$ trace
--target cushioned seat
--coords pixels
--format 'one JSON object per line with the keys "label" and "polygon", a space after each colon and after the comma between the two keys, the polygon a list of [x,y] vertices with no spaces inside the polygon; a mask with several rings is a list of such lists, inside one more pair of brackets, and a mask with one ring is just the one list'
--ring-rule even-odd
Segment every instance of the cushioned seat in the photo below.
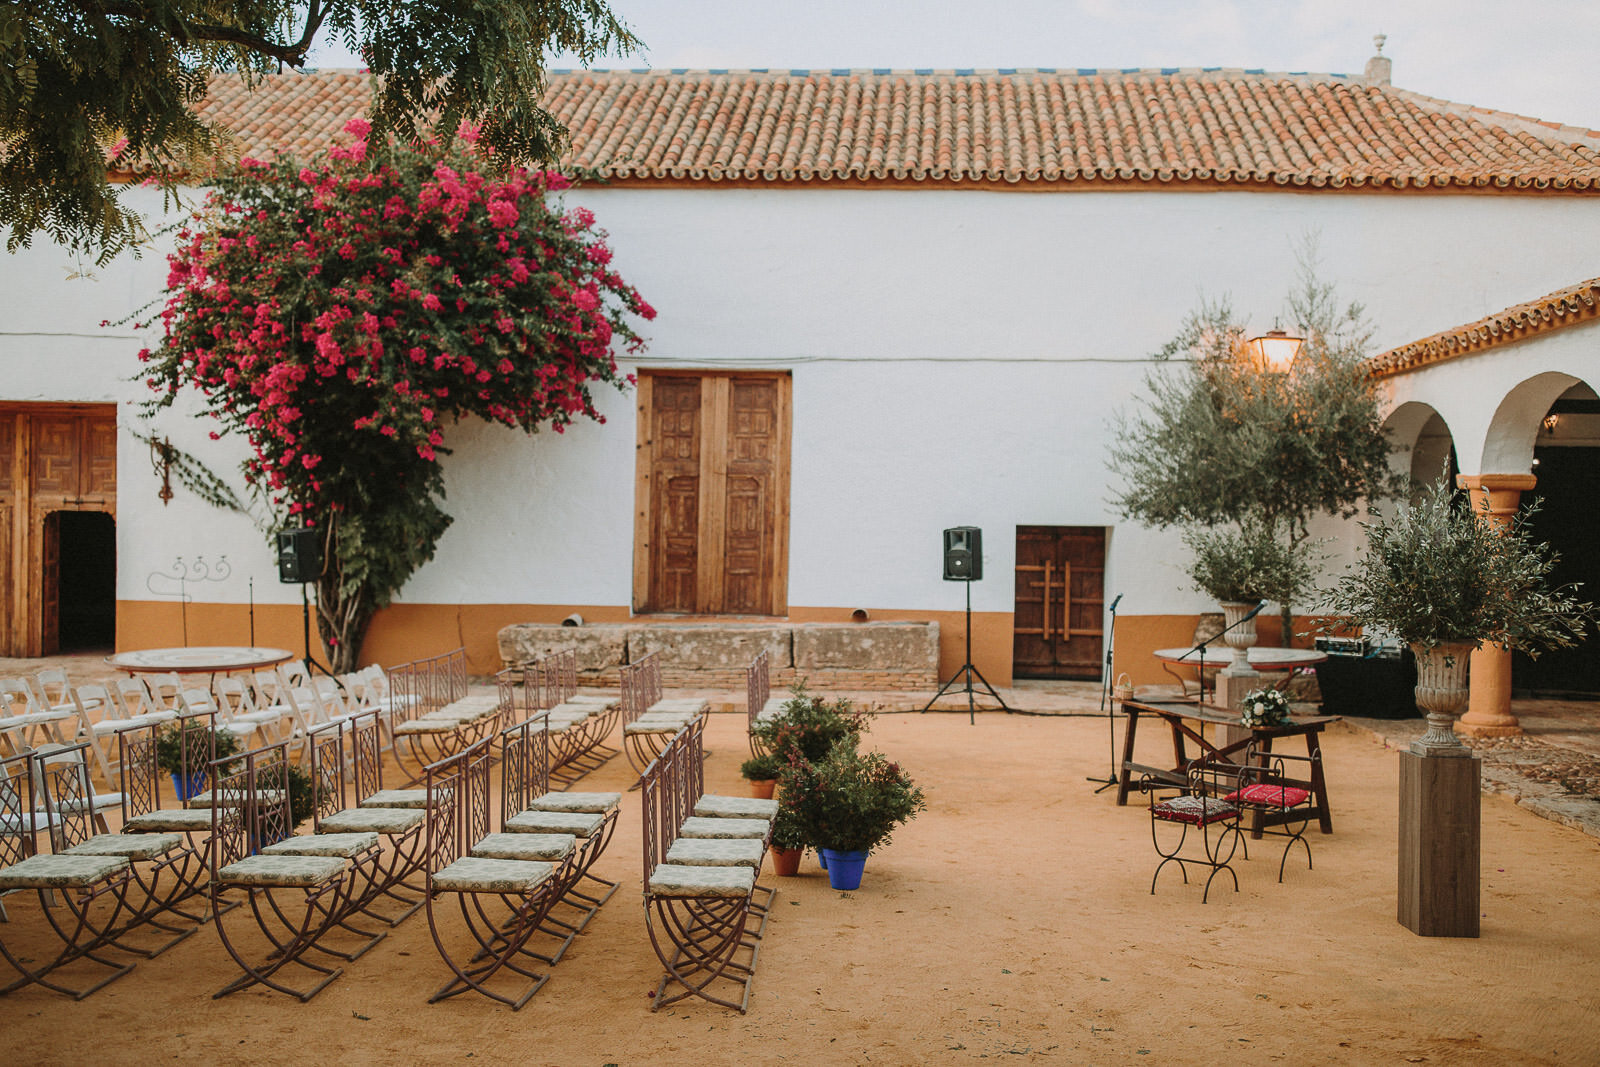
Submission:
{"label": "cushioned seat", "polygon": [[352,858],[378,846],[379,835],[373,832],[350,832],[345,833],[321,833],[309,835],[293,836],[268,846],[262,850],[264,854],[273,855],[325,856]]}
{"label": "cushioned seat", "polygon": [[455,719],[441,719],[418,718],[401,723],[394,727],[394,733],[398,736],[445,734],[453,733],[459,730],[461,722]]}
{"label": "cushioned seat", "polygon": [[624,734],[673,734],[684,728],[685,724],[682,720],[646,720],[642,718],[631,723],[625,724],[623,730]]}
{"label": "cushioned seat", "polygon": [[772,819],[776,816],[778,809],[778,800],[747,797],[737,797],[708,794],[698,798],[692,814],[703,817],[734,817]]}
{"label": "cushioned seat", "polygon": [[212,811],[208,808],[189,808],[185,809],[160,809],[141,814],[127,820],[123,827],[123,832],[141,834],[167,832],[183,832],[210,831],[212,824]]}
{"label": "cushioned seat", "polygon": [[[207,809],[218,803],[217,794],[211,791],[203,791],[189,799],[188,803],[193,808]],[[265,806],[273,806],[281,802],[283,794],[281,790],[266,789],[258,791],[257,798]],[[225,794],[221,802],[225,806],[241,806],[244,800],[243,792],[230,792]]]}
{"label": "cushioned seat", "polygon": [[211,829],[211,808],[159,808],[133,817],[122,825],[122,833],[193,833]]}
{"label": "cushioned seat", "polygon": [[146,833],[142,834],[101,834],[65,850],[64,855],[121,857],[130,860],[148,860],[164,854],[180,846],[184,840],[181,835],[174,833]]}
{"label": "cushioned seat", "polygon": [[342,810],[320,820],[319,828],[321,832],[334,834],[356,832],[371,832],[387,835],[397,835],[405,833],[420,825],[426,817],[425,811],[417,808],[356,808]]}
{"label": "cushioned seat", "polygon": [[490,833],[470,849],[471,856],[484,858],[560,862],[576,849],[576,836],[568,834],[517,833]]}
{"label": "cushioned seat", "polygon": [[529,810],[569,812],[604,813],[619,806],[621,801],[621,793],[575,792],[550,792],[536,798],[529,803]]}
{"label": "cushioned seat", "polygon": [[1151,805],[1151,813],[1154,818],[1200,826],[1235,818],[1240,814],[1238,808],[1232,804],[1216,798],[1191,795],[1182,795]]}
{"label": "cushioned seat", "polygon": [[695,715],[703,714],[709,712],[709,702],[701,698],[681,698],[664,698],[653,703],[646,709],[645,714],[660,712],[685,712]]}
{"label": "cushioned seat", "polygon": [[425,809],[427,805],[427,789],[382,789],[374,792],[361,802],[361,807],[378,808],[410,808]]}
{"label": "cushioned seat", "polygon": [[217,880],[225,884],[282,888],[310,888],[337,877],[345,871],[347,864],[343,858],[316,856],[260,854],[246,857],[222,868],[217,872]]}
{"label": "cushioned seat", "polygon": [[80,888],[96,884],[128,867],[128,859],[117,856],[37,854],[0,871],[0,889],[51,888]]}
{"label": "cushioned seat", "polygon": [[682,865],[662,863],[652,871],[649,880],[649,891],[656,896],[678,897],[745,897],[754,889],[757,871],[749,867],[725,866]]}
{"label": "cushioned seat", "polygon": [[458,892],[525,893],[532,891],[552,876],[554,868],[549,862],[497,859],[468,856],[456,860],[440,871],[432,875],[431,884],[435,890]]}
{"label": "cushioned seat", "polygon": [[1306,802],[1312,794],[1307,790],[1302,788],[1265,783],[1256,783],[1234,791],[1226,795],[1225,800],[1234,803],[1240,802],[1284,808],[1293,807]]}
{"label": "cushioned seat", "polygon": [[506,819],[503,825],[505,831],[519,833],[563,833],[586,838],[598,831],[606,821],[603,815],[577,812],[552,812],[528,810]]}
{"label": "cushioned seat", "polygon": [[608,710],[620,703],[620,698],[613,695],[580,693],[568,697],[561,703],[566,704],[592,704]]}
{"label": "cushioned seat", "polygon": [[736,839],[693,839],[680,837],[668,849],[665,859],[668,864],[712,866],[738,866],[759,867],[764,853],[764,846],[761,840],[744,838]]}
{"label": "cushioned seat", "polygon": [[730,817],[691,817],[683,821],[679,831],[680,838],[710,839],[725,838],[765,838],[772,826],[766,819]]}

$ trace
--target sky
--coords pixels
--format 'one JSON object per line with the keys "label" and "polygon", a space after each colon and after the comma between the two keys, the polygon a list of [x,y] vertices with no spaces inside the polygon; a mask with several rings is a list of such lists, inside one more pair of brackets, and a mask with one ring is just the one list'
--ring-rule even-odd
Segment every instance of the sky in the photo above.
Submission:
{"label": "sky", "polygon": [[[596,60],[594,68],[777,68],[1220,67],[1361,74],[1379,32],[1388,36],[1383,52],[1393,61],[1393,85],[1430,96],[1600,130],[1600,0],[984,0],[953,3],[942,0],[610,0],[612,10],[646,42],[645,54]],[[358,61],[335,46],[314,52],[312,66],[358,66]],[[581,67],[572,56],[555,56],[550,69]]]}

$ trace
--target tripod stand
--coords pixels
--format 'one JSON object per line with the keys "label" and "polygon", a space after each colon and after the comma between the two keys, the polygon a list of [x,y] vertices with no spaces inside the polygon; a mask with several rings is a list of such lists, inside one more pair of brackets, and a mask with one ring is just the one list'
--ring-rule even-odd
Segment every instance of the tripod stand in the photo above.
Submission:
{"label": "tripod stand", "polygon": [[965,657],[963,665],[944,683],[935,695],[921,711],[925,712],[960,680],[964,679],[969,708],[969,724],[975,724],[975,709],[973,679],[977,680],[992,698],[999,703],[1001,710],[1012,711],[972,663],[971,636],[971,580],[966,580],[965,633]]}
{"label": "tripod stand", "polygon": [[1115,706],[1108,706],[1108,696],[1112,683],[1112,675],[1117,607],[1122,597],[1120,593],[1110,605],[1110,623],[1108,629],[1102,681],[1101,710],[1107,717],[1110,752],[1110,769],[1107,779],[1090,776],[1085,779],[1092,783],[1097,783],[1096,794],[1119,783],[1116,749],[1114,718]]}

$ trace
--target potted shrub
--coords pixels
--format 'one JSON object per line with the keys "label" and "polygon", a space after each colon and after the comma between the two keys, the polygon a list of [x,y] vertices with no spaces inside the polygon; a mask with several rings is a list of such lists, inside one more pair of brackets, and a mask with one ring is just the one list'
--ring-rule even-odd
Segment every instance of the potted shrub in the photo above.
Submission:
{"label": "potted shrub", "polygon": [[779,814],[787,810],[792,819],[791,831],[824,854],[831,885],[837,889],[857,889],[868,851],[889,843],[893,830],[926,808],[924,795],[900,766],[877,752],[862,753],[854,743],[838,744],[819,762],[793,761],[785,775]]}
{"label": "potted shrub", "polygon": [[1264,599],[1286,604],[1299,601],[1315,588],[1316,568],[1303,552],[1294,551],[1286,542],[1275,537],[1270,526],[1258,521],[1246,521],[1236,529],[1214,528],[1187,530],[1182,537],[1192,554],[1189,571],[1196,587],[1217,600],[1223,608],[1225,625],[1232,627],[1244,620],[1246,624],[1226,632],[1223,639],[1232,651],[1234,670],[1248,670],[1248,649],[1256,643],[1255,621],[1244,617]]}
{"label": "potted shrub", "polygon": [[1418,657],[1417,704],[1427,712],[1428,731],[1410,746],[1418,755],[1461,756],[1469,754],[1452,730],[1452,717],[1467,697],[1466,675],[1470,651],[1482,643],[1536,654],[1548,648],[1569,646],[1582,638],[1593,615],[1593,605],[1579,601],[1570,587],[1549,589],[1546,579],[1558,557],[1548,546],[1534,541],[1526,523],[1536,506],[1526,506],[1505,526],[1484,520],[1458,501],[1447,480],[1441,478],[1415,503],[1362,524],[1367,536],[1366,550],[1341,578],[1327,601],[1329,609],[1367,629],[1384,631],[1407,642]]}
{"label": "potted shrub", "polygon": [[227,729],[217,729],[197,723],[170,724],[159,731],[156,738],[156,761],[159,768],[171,776],[176,797],[180,801],[188,801],[200,793],[205,786],[206,762],[210,759],[224,759],[237,754],[241,748],[237,736]]}
{"label": "potted shrub", "polygon": [[767,799],[772,798],[775,787],[784,767],[783,762],[775,755],[769,752],[760,754],[745,761],[740,768],[741,776],[750,782],[752,797]]}
{"label": "potted shrub", "polygon": [[784,806],[781,802],[774,821],[770,849],[775,874],[782,876],[792,876],[797,874],[807,844],[804,831],[793,808]]}
{"label": "potted shrub", "polygon": [[834,746],[844,741],[855,742],[865,730],[868,716],[856,708],[847,697],[830,702],[807,691],[803,679],[795,684],[781,714],[773,719],[758,722],[751,732],[761,745],[777,758],[780,767],[796,759],[812,762],[825,758]]}

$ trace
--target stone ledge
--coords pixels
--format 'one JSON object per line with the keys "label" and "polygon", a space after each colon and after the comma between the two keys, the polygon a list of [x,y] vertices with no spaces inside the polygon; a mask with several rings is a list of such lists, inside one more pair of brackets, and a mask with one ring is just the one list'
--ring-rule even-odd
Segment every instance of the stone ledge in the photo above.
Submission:
{"label": "stone ledge", "polygon": [[502,628],[497,636],[501,660],[508,666],[519,666],[555,652],[577,648],[580,684],[616,686],[621,666],[659,652],[664,683],[677,687],[743,687],[747,667],[763,649],[768,653],[773,690],[780,692],[799,676],[817,686],[914,691],[938,687],[938,623],[932,622],[824,623],[730,623],[682,622],[601,623],[572,627],[555,624],[518,623]]}

